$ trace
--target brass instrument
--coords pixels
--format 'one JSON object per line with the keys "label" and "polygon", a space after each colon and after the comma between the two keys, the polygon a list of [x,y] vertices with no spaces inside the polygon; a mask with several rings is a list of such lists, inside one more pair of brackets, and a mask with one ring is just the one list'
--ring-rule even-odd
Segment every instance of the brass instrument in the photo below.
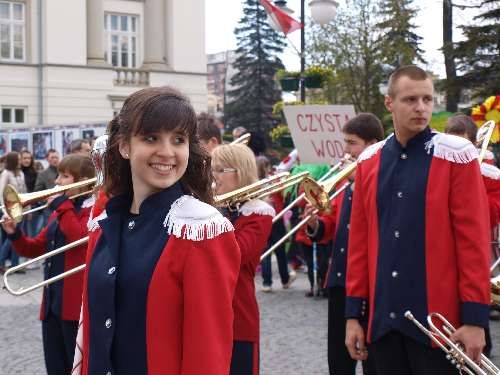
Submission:
{"label": "brass instrument", "polygon": [[66,277],[78,272],[84,269],[86,265],[83,264],[65,272],[29,287],[25,288],[21,286],[18,290],[14,290],[10,285],[8,281],[8,277],[9,275],[27,267],[32,264],[38,261],[45,260],[51,257],[84,244],[88,242],[89,238],[88,235],[78,240],[58,248],[52,251],[35,258],[29,260],[17,266],[8,269],[3,276],[4,288],[10,293],[16,296],[21,296],[39,288],[47,286]]}
{"label": "brass instrument", "polygon": [[[7,185],[3,192],[4,208],[9,217],[19,223],[22,219],[22,216],[27,213],[23,213],[23,208],[31,204],[45,199],[51,196],[63,193],[72,189],[79,188],[96,183],[96,178],[91,178],[89,179],[62,186],[58,186],[51,189],[47,189],[43,191],[19,194],[11,184]],[[39,208],[33,210],[27,211],[29,214],[41,208]],[[88,194],[92,192],[91,189],[84,194]]]}
{"label": "brass instrument", "polygon": [[494,121],[490,120],[481,126],[478,130],[476,138],[476,143],[481,144],[480,149],[480,153],[478,159],[479,163],[481,163],[485,155],[491,138],[496,125]]}
{"label": "brass instrument", "polygon": [[347,178],[355,171],[358,162],[353,162],[347,166],[341,171],[334,176],[326,180],[318,182],[306,177],[302,183],[306,198],[311,205],[315,206],[314,212],[304,218],[284,236],[261,255],[260,259],[261,261],[266,257],[273,253],[277,248],[295,233],[304,225],[308,222],[311,217],[319,212],[329,208],[331,200],[341,193],[350,184],[346,184],[339,189],[337,189],[330,197],[329,195],[339,184]]}
{"label": "brass instrument", "polygon": [[230,145],[239,144],[249,145],[248,144],[250,140],[251,136],[251,134],[250,133],[245,133],[236,139],[231,142]]}
{"label": "brass instrument", "polygon": [[[466,353],[463,347],[453,342],[449,337],[457,330],[440,313],[430,313],[427,318],[429,329],[425,327],[414,317],[410,311],[406,311],[404,316],[411,321],[440,348],[446,353],[446,358],[462,373],[470,375],[496,375],[500,374],[500,369],[491,361],[485,355],[481,354],[480,363],[474,362]],[[440,324],[442,324],[442,329],[439,329],[434,323],[433,319],[437,319]]]}

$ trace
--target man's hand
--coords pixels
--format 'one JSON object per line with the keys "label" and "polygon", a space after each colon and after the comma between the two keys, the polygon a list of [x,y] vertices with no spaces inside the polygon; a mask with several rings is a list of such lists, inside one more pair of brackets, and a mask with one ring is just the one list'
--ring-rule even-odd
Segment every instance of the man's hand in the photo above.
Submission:
{"label": "man's hand", "polygon": [[4,216],[3,219],[4,221],[1,223],[2,227],[7,234],[11,235],[15,233],[17,224],[15,221],[7,216]]}
{"label": "man's hand", "polygon": [[366,348],[364,331],[357,319],[348,319],[346,326],[346,339],[345,343],[351,357],[355,360],[366,360],[368,355],[367,349]]}
{"label": "man's hand", "polygon": [[319,224],[317,215],[314,211],[316,210],[315,207],[308,203],[305,207],[302,216],[304,218],[310,215],[312,217],[308,220],[307,224],[312,231],[312,232],[316,232],[317,229]]}
{"label": "man's hand", "polygon": [[464,325],[458,329],[450,336],[450,340],[456,343],[462,344],[465,348],[466,353],[470,358],[476,362],[479,362],[482,351],[485,345],[485,333],[483,328],[481,327],[469,325]]}

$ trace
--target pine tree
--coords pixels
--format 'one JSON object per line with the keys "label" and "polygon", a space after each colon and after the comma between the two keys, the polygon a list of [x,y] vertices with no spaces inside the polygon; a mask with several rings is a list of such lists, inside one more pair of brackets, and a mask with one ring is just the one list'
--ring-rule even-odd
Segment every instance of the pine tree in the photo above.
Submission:
{"label": "pine tree", "polygon": [[245,0],[243,12],[244,14],[235,30],[237,41],[236,59],[234,65],[236,73],[231,80],[231,85],[235,88],[228,92],[228,102],[225,107],[225,122],[231,129],[242,125],[249,130],[257,132],[267,138],[268,133],[272,126],[272,106],[281,99],[281,91],[274,80],[274,76],[277,70],[284,67],[277,55],[282,52],[285,45],[282,37],[269,26],[265,11],[258,0]]}
{"label": "pine tree", "polygon": [[500,94],[500,0],[484,0],[481,4],[482,13],[475,17],[475,25],[461,27],[466,40],[456,44],[455,55],[458,61],[458,70],[466,72],[459,77],[459,81],[466,87],[472,88],[475,97],[483,98]]}
{"label": "pine tree", "polygon": [[380,50],[385,64],[389,65],[393,70],[400,66],[404,65],[413,64],[418,62],[425,63],[423,56],[423,51],[419,46],[421,42],[422,38],[414,32],[416,27],[412,22],[417,13],[417,9],[412,7],[413,0],[381,0],[379,7],[379,15],[383,20],[376,25],[381,33],[378,41]]}

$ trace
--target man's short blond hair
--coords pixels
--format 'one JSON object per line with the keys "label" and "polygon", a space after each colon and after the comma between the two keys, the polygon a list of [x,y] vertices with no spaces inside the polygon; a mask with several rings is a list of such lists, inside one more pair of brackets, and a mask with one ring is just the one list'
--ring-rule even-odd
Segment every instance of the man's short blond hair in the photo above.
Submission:
{"label": "man's short blond hair", "polygon": [[225,168],[235,168],[238,176],[238,189],[258,181],[258,175],[255,157],[251,149],[244,145],[240,144],[229,145],[222,145],[215,148],[212,154],[212,166],[215,166]]}
{"label": "man's short blond hair", "polygon": [[405,66],[402,66],[392,73],[389,79],[388,88],[388,95],[394,99],[396,95],[396,91],[395,87],[398,80],[403,77],[407,77],[413,80],[421,81],[429,79],[432,83],[432,78],[427,72],[415,65],[409,65]]}

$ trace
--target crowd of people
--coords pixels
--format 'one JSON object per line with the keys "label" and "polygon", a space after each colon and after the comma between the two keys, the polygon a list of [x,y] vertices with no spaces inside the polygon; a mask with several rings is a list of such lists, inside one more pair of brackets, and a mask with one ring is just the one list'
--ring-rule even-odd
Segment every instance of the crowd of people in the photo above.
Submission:
{"label": "crowd of people", "polygon": [[[108,125],[106,147],[97,154],[97,172],[104,175],[103,184],[84,196],[78,187],[48,199],[48,208],[37,218],[27,217],[18,225],[8,217],[4,218],[1,259],[17,264],[17,254],[31,258],[89,235],[88,243],[44,263],[45,279],[85,263],[85,270],[44,288],[41,314],[45,361],[48,375],[79,374],[172,374],[255,375],[259,373],[260,339],[259,310],[254,283],[260,266],[262,292],[273,292],[271,255],[261,260],[262,253],[302,218],[310,217],[289,246],[280,246],[275,252],[282,289],[288,289],[297,277],[297,270],[305,269],[310,285],[305,296],[328,297],[328,363],[330,374],[354,374],[357,361],[362,361],[364,374],[458,374],[458,370],[408,318],[407,310],[422,323],[430,312],[441,312],[456,328],[451,340],[460,342],[468,356],[476,363],[487,344],[490,303],[490,234],[500,217],[500,171],[488,161],[480,163],[472,121],[465,115],[451,117],[445,133],[432,132],[429,125],[433,107],[433,83],[426,72],[415,66],[403,66],[391,75],[385,105],[393,115],[394,134],[384,139],[382,122],[373,114],[361,113],[348,121],[342,129],[347,154],[342,168],[351,168],[351,175],[338,182],[339,193],[331,200],[329,209],[318,213],[312,202],[303,202],[274,224],[274,218],[302,191],[296,187],[258,198],[221,200],[280,171],[291,169],[290,157],[275,167],[262,153],[262,141],[253,135],[248,146],[241,143],[223,144],[218,120],[206,114],[197,115],[186,97],[171,87],[145,88],[127,97],[119,114]],[[92,145],[77,140],[70,153],[59,162],[59,154],[51,149],[47,156],[48,168],[37,173],[30,152],[7,154],[0,179],[0,191],[9,183],[20,192],[41,190],[92,178],[96,171],[88,157]],[[310,169],[311,175],[318,180],[330,167]],[[233,132],[235,140],[247,131],[240,127]]]}

